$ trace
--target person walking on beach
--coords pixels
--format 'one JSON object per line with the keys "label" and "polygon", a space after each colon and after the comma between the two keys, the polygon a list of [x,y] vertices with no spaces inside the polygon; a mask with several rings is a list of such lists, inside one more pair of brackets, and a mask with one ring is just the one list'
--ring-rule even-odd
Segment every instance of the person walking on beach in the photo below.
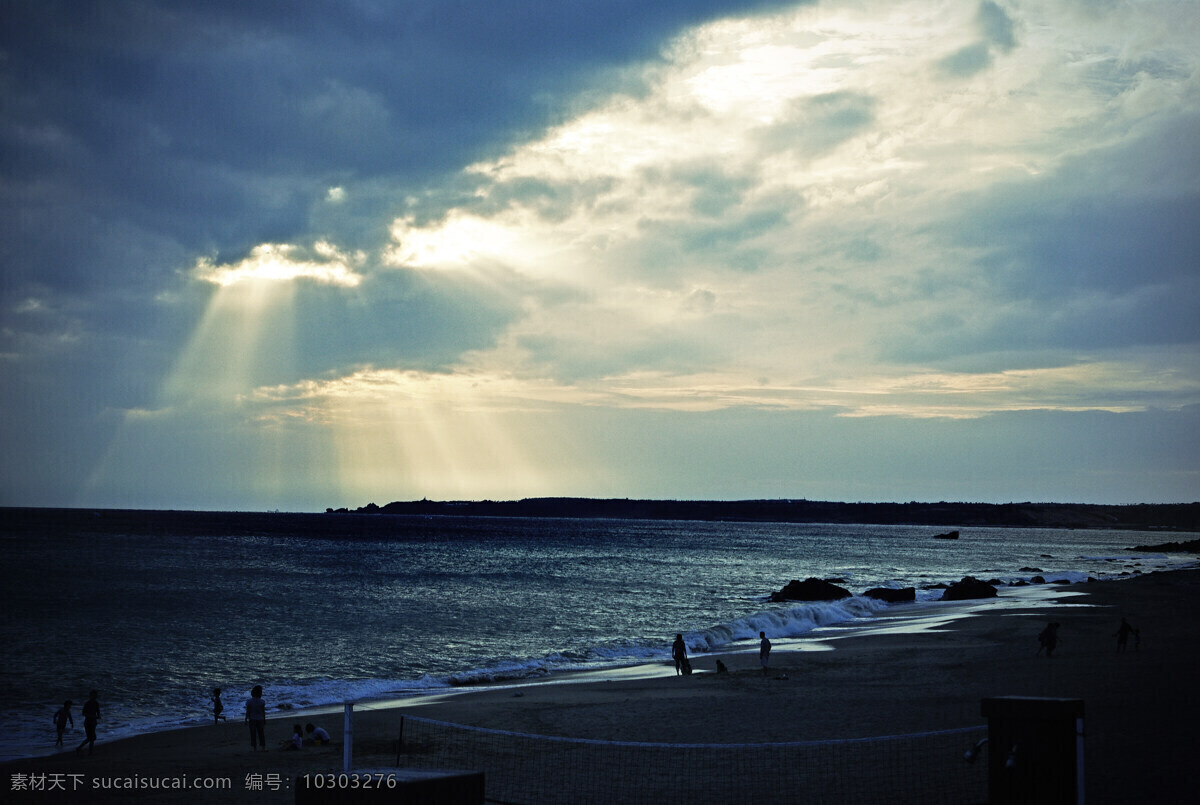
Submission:
{"label": "person walking on beach", "polygon": [[764,631],[760,631],[760,663],[762,667],[762,671],[764,676],[768,673],[768,660],[771,649],[771,642],[766,636]]}
{"label": "person walking on beach", "polygon": [[96,737],[96,727],[101,715],[98,699],[98,694],[97,690],[92,690],[88,700],[82,707],[86,737],[76,749],[76,754],[80,753],[85,745],[89,745],[89,755],[93,754]]}
{"label": "person walking on beach", "polygon": [[221,699],[221,688],[214,688],[211,697],[213,708],[214,726],[220,720],[227,720],[223,713],[224,708]]}
{"label": "person walking on beach", "polygon": [[1117,646],[1116,651],[1120,653],[1125,651],[1130,634],[1135,634],[1137,630],[1135,630],[1123,616],[1118,629],[1114,634],[1117,639]]}
{"label": "person walking on beach", "polygon": [[672,648],[672,654],[675,664],[676,674],[690,674],[690,664],[687,657],[686,647],[682,635],[677,633]]}
{"label": "person walking on beach", "polygon": [[245,719],[249,726],[252,751],[256,751],[260,745],[263,750],[267,749],[265,739],[266,706],[262,696],[263,691],[261,685],[255,685],[251,692],[251,698],[246,702],[245,709],[246,713]]}
{"label": "person walking on beach", "polygon": [[63,734],[69,721],[73,729],[73,717],[70,710],[73,705],[72,700],[66,700],[63,707],[54,715],[54,721],[57,731],[56,747],[63,746]]}
{"label": "person walking on beach", "polygon": [[1040,647],[1037,653],[1040,655],[1044,649],[1048,658],[1052,656],[1057,645],[1058,639],[1057,632],[1060,624],[1055,622],[1047,625],[1038,636]]}

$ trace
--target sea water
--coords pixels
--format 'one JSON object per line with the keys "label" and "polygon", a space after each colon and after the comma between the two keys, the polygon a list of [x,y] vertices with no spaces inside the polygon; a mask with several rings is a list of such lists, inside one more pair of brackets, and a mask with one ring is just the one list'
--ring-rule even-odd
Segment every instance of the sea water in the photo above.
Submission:
{"label": "sea water", "polygon": [[[692,653],[755,649],[760,629],[776,641],[809,637],[832,625],[862,624],[887,606],[858,594],[873,586],[918,586],[920,607],[937,607],[940,589],[919,589],[971,575],[1012,582],[1035,576],[1074,582],[1184,566],[1189,558],[1126,551],[1162,535],[1116,531],[961,527],[958,541],[934,539],[941,527],[610,520],[386,516],[386,528],[363,529],[360,515],[285,515],[247,525],[231,514],[214,527],[210,518],[172,512],[169,520],[112,527],[102,511],[94,513],[96,528],[80,517],[0,509],[0,545],[6,569],[0,626],[6,658],[0,670],[1,755],[6,758],[54,751],[53,714],[68,697],[75,702],[76,730],[66,742],[81,740],[81,705],[95,688],[102,706],[101,739],[211,721],[210,692],[219,686],[229,719],[239,721],[250,687],[261,683],[272,715],[350,701],[394,699],[484,681],[553,678],[556,672],[668,662],[674,633],[683,633]],[[837,603],[771,603],[768,596],[791,579],[831,578],[857,595]]]}

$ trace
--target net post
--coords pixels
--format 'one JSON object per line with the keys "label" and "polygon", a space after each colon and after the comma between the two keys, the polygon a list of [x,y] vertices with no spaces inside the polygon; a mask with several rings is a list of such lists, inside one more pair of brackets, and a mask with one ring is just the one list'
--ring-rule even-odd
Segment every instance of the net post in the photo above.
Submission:
{"label": "net post", "polygon": [[1076,721],[1076,773],[1077,795],[1076,805],[1085,805],[1084,762],[1084,725],[1082,715]]}
{"label": "net post", "polygon": [[1013,805],[1035,801],[1049,805],[1081,805],[1085,801],[1083,752],[1084,746],[1084,702],[1080,699],[1041,697],[1001,696],[982,699],[981,712],[988,719],[989,741],[988,788],[990,805]]}
{"label": "net post", "polygon": [[353,752],[352,746],[353,740],[353,702],[346,702],[344,705],[344,725],[343,736],[344,740],[343,759],[343,771],[347,773],[351,772],[353,764],[352,762]]}
{"label": "net post", "polygon": [[399,732],[397,744],[396,768],[400,767],[401,757],[403,750],[403,741],[405,721],[404,716],[400,715],[400,721]]}

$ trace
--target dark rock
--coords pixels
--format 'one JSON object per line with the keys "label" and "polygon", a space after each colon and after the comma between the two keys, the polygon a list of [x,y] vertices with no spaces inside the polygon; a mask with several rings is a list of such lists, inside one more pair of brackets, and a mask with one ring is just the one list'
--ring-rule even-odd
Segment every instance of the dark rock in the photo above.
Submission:
{"label": "dark rock", "polygon": [[1020,568],[1018,572],[1023,572],[1042,573],[1043,571],[1039,568],[1027,566]]}
{"label": "dark rock", "polygon": [[779,591],[772,594],[770,600],[774,602],[785,601],[819,601],[838,600],[853,595],[847,590],[824,580],[811,577],[802,582],[793,579]]}
{"label": "dark rock", "polygon": [[955,540],[959,538],[960,534],[958,530],[947,532],[935,535],[934,538],[939,539]]}
{"label": "dark rock", "polygon": [[1041,575],[1036,575],[1031,579],[1031,583],[1036,584],[1046,584],[1046,579]]}
{"label": "dark rock", "polygon": [[997,591],[990,583],[968,576],[959,581],[952,584],[943,593],[942,600],[964,600],[993,597],[997,597]]}
{"label": "dark rock", "polygon": [[926,585],[921,586],[923,590],[946,589],[949,585],[942,582]]}
{"label": "dark rock", "polygon": [[863,596],[872,598],[890,603],[910,602],[915,601],[915,587],[895,588],[885,588],[879,587],[866,590],[863,594]]}

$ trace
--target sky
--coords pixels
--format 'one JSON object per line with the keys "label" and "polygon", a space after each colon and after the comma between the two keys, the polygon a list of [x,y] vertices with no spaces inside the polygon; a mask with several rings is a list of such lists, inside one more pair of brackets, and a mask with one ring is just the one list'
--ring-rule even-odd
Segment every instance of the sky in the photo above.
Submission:
{"label": "sky", "polygon": [[400,500],[546,497],[1127,503],[1200,501],[1200,15],[1193,0],[833,0],[801,3],[706,0],[211,2],[0,0],[0,505],[311,511]]}

